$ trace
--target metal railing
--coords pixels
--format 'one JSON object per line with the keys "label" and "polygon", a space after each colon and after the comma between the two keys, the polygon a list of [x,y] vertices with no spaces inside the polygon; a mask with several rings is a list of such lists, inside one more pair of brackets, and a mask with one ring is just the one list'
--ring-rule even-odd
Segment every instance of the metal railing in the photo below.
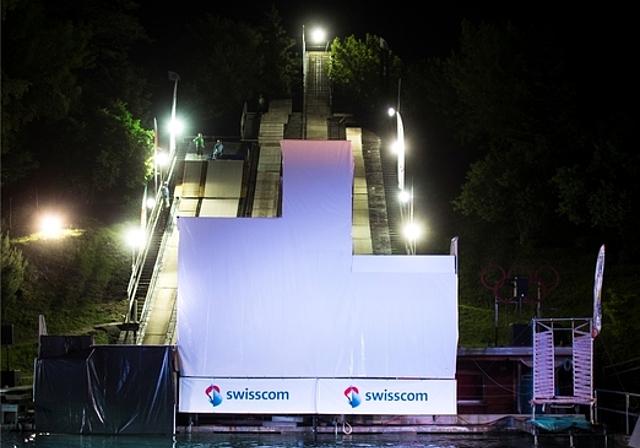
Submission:
{"label": "metal railing", "polygon": [[610,413],[614,415],[623,416],[625,428],[625,435],[629,436],[632,429],[631,423],[633,418],[634,422],[640,417],[638,410],[640,407],[640,394],[600,389],[596,389],[594,393],[596,398],[595,415],[595,420],[599,422],[600,413]]}
{"label": "metal railing", "polygon": [[[149,245],[154,233],[159,219],[164,209],[164,202],[161,191],[156,191],[155,204],[148,217],[144,231],[144,245],[137,251],[132,261],[132,270],[131,275],[127,289],[127,293],[129,302],[129,307],[124,324],[133,324],[137,327],[140,316],[137,315],[137,304],[136,295],[141,278],[150,245]],[[176,161],[176,155],[173,154],[168,174],[166,180],[172,179]]]}

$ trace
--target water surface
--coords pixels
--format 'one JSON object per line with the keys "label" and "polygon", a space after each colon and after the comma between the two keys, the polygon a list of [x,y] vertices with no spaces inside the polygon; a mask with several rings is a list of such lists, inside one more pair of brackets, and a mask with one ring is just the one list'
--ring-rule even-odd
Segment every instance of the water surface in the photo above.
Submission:
{"label": "water surface", "polygon": [[[319,435],[315,442],[312,436],[290,435],[222,434],[178,434],[172,437],[136,436],[79,436],[57,435],[37,435],[29,432],[19,433],[2,433],[1,448],[149,448],[307,448],[488,448],[535,448],[533,436],[526,434],[455,435],[439,434],[411,435]],[[577,435],[574,439],[574,447],[579,448],[615,448],[622,447],[610,438],[607,445],[603,436]],[[570,447],[569,436],[544,435],[539,438],[537,448],[545,448]]]}

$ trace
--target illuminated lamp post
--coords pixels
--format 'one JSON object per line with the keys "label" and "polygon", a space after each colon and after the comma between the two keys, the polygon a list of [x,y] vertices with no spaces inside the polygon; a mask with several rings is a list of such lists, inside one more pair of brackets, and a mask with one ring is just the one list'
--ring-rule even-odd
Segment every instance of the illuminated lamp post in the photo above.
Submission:
{"label": "illuminated lamp post", "polygon": [[393,108],[389,108],[388,112],[391,117],[395,116],[397,124],[397,140],[394,146],[397,153],[397,167],[398,187],[401,192],[404,192],[405,178],[405,142],[403,122],[399,111],[398,111]]}
{"label": "illuminated lamp post", "polygon": [[170,81],[174,81],[173,97],[172,104],[171,114],[170,131],[170,154],[173,155],[175,151],[176,147],[176,130],[177,132],[176,123],[177,94],[178,81],[180,81],[180,77],[177,73],[169,71],[168,73]]}
{"label": "illuminated lamp post", "polygon": [[[416,255],[416,249],[417,241],[422,235],[422,229],[414,220],[414,210],[413,187],[410,192],[405,195],[401,194],[401,200],[407,205],[408,222],[405,223],[405,219],[403,214],[403,231],[406,241],[408,255]],[[401,209],[404,209],[405,205],[401,205]],[[402,199],[404,196],[406,199]]]}
{"label": "illuminated lamp post", "polygon": [[[168,165],[170,158],[168,154],[164,150],[157,148],[155,160],[156,169],[160,179],[159,185],[162,185],[164,178],[164,168]],[[156,191],[158,190],[157,183],[156,187]]]}
{"label": "illuminated lamp post", "polygon": [[126,240],[127,246],[129,246],[131,250],[131,269],[134,274],[136,270],[136,262],[137,254],[139,250],[143,245],[143,234],[142,229],[137,227],[133,227],[128,230],[126,236]]}

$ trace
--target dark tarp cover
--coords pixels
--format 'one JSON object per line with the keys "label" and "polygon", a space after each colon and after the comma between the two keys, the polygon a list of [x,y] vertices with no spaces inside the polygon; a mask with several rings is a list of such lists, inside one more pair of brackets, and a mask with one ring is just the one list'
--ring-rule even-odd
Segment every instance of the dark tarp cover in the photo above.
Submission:
{"label": "dark tarp cover", "polygon": [[112,345],[87,348],[55,358],[37,360],[35,372],[35,418],[37,431],[64,434],[174,434],[175,418],[175,383],[173,371],[173,348],[168,346],[118,346]]}
{"label": "dark tarp cover", "polygon": [[592,429],[590,423],[581,415],[577,415],[575,416],[536,416],[536,418],[527,420],[527,422],[547,431],[554,432],[563,431],[574,428],[586,430]]}

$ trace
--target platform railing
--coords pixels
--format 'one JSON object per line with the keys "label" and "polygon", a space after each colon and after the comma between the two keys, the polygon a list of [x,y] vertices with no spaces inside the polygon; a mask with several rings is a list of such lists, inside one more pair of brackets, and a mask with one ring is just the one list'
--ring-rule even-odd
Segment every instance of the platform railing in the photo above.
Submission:
{"label": "platform railing", "polygon": [[[624,416],[625,426],[625,435],[629,435],[633,428],[632,424],[640,417],[640,394],[602,389],[595,389],[595,395],[596,399],[595,416],[596,421],[600,421],[600,413],[609,413]],[[607,404],[603,406],[603,402]]]}

